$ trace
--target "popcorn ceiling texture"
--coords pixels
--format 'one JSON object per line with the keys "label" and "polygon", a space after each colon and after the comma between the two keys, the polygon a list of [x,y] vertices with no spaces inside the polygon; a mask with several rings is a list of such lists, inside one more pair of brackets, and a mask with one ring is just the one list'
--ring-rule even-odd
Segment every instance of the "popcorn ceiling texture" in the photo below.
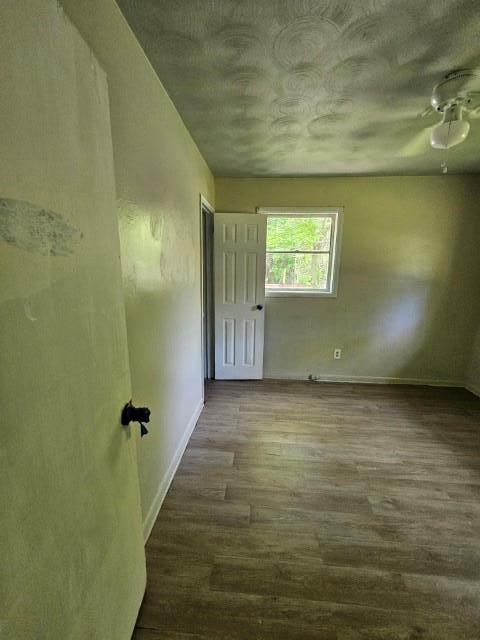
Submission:
{"label": "popcorn ceiling texture", "polygon": [[477,0],[184,0],[119,0],[120,6],[209,165],[216,175],[426,174],[440,172],[440,164],[447,159],[450,172],[479,172],[480,120],[473,120],[470,136],[465,143],[446,154],[424,145],[423,154],[405,157],[400,149],[425,127],[434,125],[439,119],[436,113],[422,119],[421,114],[429,104],[432,87],[450,70],[480,67],[480,12]]}

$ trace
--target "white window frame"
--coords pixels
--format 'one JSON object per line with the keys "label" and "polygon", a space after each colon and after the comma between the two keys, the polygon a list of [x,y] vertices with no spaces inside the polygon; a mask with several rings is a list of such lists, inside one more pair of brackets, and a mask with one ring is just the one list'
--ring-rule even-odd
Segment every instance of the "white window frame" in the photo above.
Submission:
{"label": "white window frame", "polygon": [[[329,251],[318,253],[327,253],[330,255],[329,268],[327,279],[328,286],[325,290],[313,289],[269,289],[267,285],[265,287],[265,293],[266,297],[278,298],[289,297],[327,297],[332,298],[337,297],[341,244],[341,240],[343,225],[343,207],[306,207],[302,208],[294,207],[257,207],[257,213],[273,217],[327,217],[331,217],[332,221],[332,227],[331,242]],[[291,253],[309,253],[298,250]]]}

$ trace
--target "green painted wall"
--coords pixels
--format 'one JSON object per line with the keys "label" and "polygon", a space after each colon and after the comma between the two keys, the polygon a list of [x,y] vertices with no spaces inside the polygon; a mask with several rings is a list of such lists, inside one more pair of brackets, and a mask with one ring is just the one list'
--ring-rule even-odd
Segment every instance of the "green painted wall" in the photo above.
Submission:
{"label": "green painted wall", "polygon": [[139,472],[143,514],[147,530],[155,513],[155,499],[191,419],[200,405],[202,394],[200,299],[199,196],[202,192],[213,205],[214,187],[212,175],[120,11],[113,0],[63,0],[62,4],[106,71],[109,88],[121,248],[121,254],[133,396],[135,403],[149,406],[152,411],[150,435],[138,443]]}
{"label": "green painted wall", "polygon": [[0,493],[0,637],[5,640],[129,640],[144,591],[146,578],[135,442],[120,424],[120,411],[131,392],[121,274],[107,83],[104,71],[55,0],[2,0],[0,7],[0,55],[2,75],[0,102],[0,375],[1,401]]}
{"label": "green painted wall", "polygon": [[[289,298],[267,298],[265,344],[265,376],[307,378],[309,373],[332,378],[383,378],[463,383],[469,363],[477,315],[480,220],[478,209],[480,190],[478,176],[442,176],[435,177],[309,178],[267,178],[252,179],[220,178],[216,180],[216,211],[254,212],[256,206],[343,206],[345,211],[338,297],[333,299]],[[343,360],[333,361],[334,347],[343,348]]]}

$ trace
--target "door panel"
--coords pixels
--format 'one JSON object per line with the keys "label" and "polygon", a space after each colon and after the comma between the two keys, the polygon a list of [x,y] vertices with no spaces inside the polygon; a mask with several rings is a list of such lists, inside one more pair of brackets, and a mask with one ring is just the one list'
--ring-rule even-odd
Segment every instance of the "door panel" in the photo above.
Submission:
{"label": "door panel", "polygon": [[248,366],[253,366],[255,363],[255,338],[256,322],[254,318],[250,320],[244,320],[244,356],[243,365]]}
{"label": "door panel", "polygon": [[0,637],[28,640],[43,638],[121,640],[129,639],[146,583],[134,433],[122,428],[118,416],[131,393],[121,276],[107,85],[104,73],[55,0],[18,1],[2,0],[0,11],[0,54],[3,68],[0,107],[0,333],[2,412],[2,439],[0,443],[0,510],[3,516],[0,537]]}
{"label": "door panel", "polygon": [[[216,357],[215,373],[217,379],[260,379],[263,375],[263,362],[265,278],[266,219],[264,216],[247,214],[218,214],[214,216],[215,224],[214,243],[215,265],[215,279]],[[257,304],[263,308],[258,310]]]}
{"label": "door panel", "polygon": [[223,304],[236,304],[236,254],[233,252],[224,252],[224,293]]}
{"label": "door panel", "polygon": [[245,256],[245,303],[255,304],[257,296],[257,253],[247,253]]}

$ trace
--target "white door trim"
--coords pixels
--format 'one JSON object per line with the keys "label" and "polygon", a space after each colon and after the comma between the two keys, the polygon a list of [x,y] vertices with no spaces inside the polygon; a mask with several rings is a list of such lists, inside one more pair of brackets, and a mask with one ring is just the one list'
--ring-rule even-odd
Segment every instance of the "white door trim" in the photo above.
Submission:
{"label": "white door trim", "polygon": [[[199,212],[200,240],[200,304],[201,312],[200,316],[201,328],[201,362],[202,376],[204,376],[204,372],[206,368],[205,363],[205,355],[204,351],[205,337],[204,319],[206,311],[204,307],[205,282],[204,271],[204,224],[203,211],[206,210],[213,216],[215,212],[214,208],[209,202],[204,195],[200,193]],[[202,401],[205,402],[205,393],[204,384],[202,380]],[[210,320],[214,323],[214,317]],[[212,345],[211,349],[214,349],[214,345]]]}

